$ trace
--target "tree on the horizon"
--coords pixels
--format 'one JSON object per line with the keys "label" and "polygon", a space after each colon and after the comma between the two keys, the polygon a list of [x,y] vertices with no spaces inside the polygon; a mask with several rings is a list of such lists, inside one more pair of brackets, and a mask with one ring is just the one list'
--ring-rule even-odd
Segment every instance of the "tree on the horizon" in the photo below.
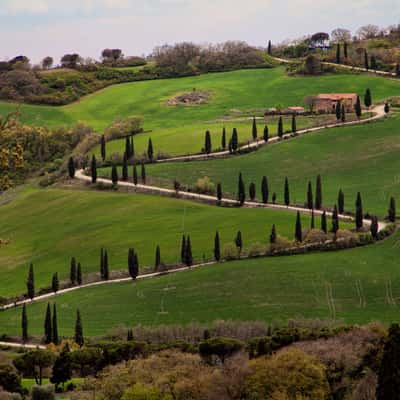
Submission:
{"label": "tree on the horizon", "polygon": [[270,39],[268,42],[268,46],[267,51],[268,55],[272,55],[272,44]]}

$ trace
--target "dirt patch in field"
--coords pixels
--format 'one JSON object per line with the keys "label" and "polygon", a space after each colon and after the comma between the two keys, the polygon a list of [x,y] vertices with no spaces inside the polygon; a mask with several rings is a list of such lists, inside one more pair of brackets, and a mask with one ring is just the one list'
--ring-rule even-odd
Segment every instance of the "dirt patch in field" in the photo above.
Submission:
{"label": "dirt patch in field", "polygon": [[167,105],[170,106],[184,105],[188,106],[195,105],[207,104],[209,99],[210,99],[211,95],[208,91],[202,91],[192,90],[191,92],[183,93],[177,95],[167,101]]}

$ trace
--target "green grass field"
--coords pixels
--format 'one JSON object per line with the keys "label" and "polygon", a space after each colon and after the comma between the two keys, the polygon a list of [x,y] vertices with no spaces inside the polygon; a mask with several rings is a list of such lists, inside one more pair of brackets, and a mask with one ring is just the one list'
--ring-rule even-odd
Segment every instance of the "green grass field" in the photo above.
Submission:
{"label": "green grass field", "polygon": [[199,177],[208,176],[215,183],[221,182],[225,193],[236,194],[238,175],[241,171],[247,185],[252,181],[257,184],[259,197],[262,176],[265,175],[269,178],[270,190],[277,193],[278,202],[283,202],[283,191],[285,175],[289,180],[292,203],[301,204],[305,203],[308,179],[312,181],[314,190],[316,175],[321,174],[323,181],[323,203],[327,206],[332,206],[337,200],[338,191],[341,187],[345,194],[345,208],[350,211],[354,211],[354,205],[357,192],[360,191],[364,200],[364,210],[378,215],[382,217],[386,216],[390,195],[400,199],[399,171],[400,167],[400,114],[396,114],[387,120],[361,126],[337,128],[315,133],[271,146],[266,146],[253,153],[222,160],[202,161],[183,163],[155,164],[147,166],[147,175],[151,175],[157,182],[167,180],[171,182],[175,179],[186,185],[193,185]]}
{"label": "green grass field", "polygon": [[[21,193],[10,203],[0,207],[0,237],[10,242],[0,248],[0,275],[1,279],[0,296],[6,296],[24,293],[26,289],[25,284],[29,262],[34,263],[36,288],[50,285],[52,274],[57,271],[61,279],[69,277],[69,264],[72,256],[82,263],[84,273],[98,272],[100,248],[104,246],[109,251],[110,269],[127,269],[127,255],[129,247],[134,247],[138,253],[141,266],[154,266],[156,245],[160,245],[163,261],[170,264],[180,261],[180,245],[182,234],[191,234],[194,259],[198,261],[212,257],[215,230],[220,232],[222,244],[233,241],[238,230],[242,231],[245,248],[257,242],[267,244],[272,224],[276,223],[279,234],[294,238],[295,214],[290,212],[262,209],[246,209],[218,207],[170,198],[145,195],[56,189],[40,190],[30,188]],[[304,215],[303,220],[304,227],[308,227],[311,219]]]}
{"label": "green grass field", "polygon": [[[136,325],[184,324],[192,322],[210,322],[217,319],[250,320],[285,320],[296,317],[341,319],[347,323],[365,323],[375,320],[389,322],[398,320],[400,295],[400,272],[398,261],[400,233],[388,240],[368,247],[329,253],[318,253],[297,256],[257,259],[226,263],[145,281],[95,287],[58,296],[55,300],[58,308],[59,328],[62,335],[73,335],[76,308],[81,309],[85,335],[102,335],[117,325],[131,326]],[[28,306],[30,334],[42,335],[46,301]],[[0,333],[5,332],[12,335],[20,334],[20,308],[0,313]]]}

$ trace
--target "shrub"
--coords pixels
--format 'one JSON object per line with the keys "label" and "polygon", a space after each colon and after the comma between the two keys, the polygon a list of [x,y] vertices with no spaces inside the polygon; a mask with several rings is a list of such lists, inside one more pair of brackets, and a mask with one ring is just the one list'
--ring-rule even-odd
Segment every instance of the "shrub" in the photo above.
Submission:
{"label": "shrub", "polygon": [[55,399],[55,395],[54,386],[49,384],[50,385],[37,386],[39,385],[34,385],[31,390],[31,396],[32,400],[53,400]]}
{"label": "shrub", "polygon": [[206,177],[200,178],[198,179],[195,186],[195,192],[197,193],[213,195],[215,194],[215,184],[211,181],[209,177],[205,176]]}
{"label": "shrub", "polygon": [[288,239],[279,235],[278,235],[275,243],[271,244],[270,247],[270,251],[274,252],[277,251],[278,251],[292,247],[293,247],[294,243]]}
{"label": "shrub", "polygon": [[265,254],[267,249],[266,250],[266,246],[262,245],[263,244],[257,242],[251,245],[248,250],[248,256],[251,257],[257,257]]}
{"label": "shrub", "polygon": [[323,243],[328,240],[328,235],[323,232],[322,230],[316,229],[312,229],[308,231],[308,232],[305,236],[304,242],[305,244],[310,243]]}
{"label": "shrub", "polygon": [[238,255],[238,251],[236,246],[232,243],[228,243],[223,246],[223,252],[222,250],[223,258],[226,260],[232,260],[237,259]]}

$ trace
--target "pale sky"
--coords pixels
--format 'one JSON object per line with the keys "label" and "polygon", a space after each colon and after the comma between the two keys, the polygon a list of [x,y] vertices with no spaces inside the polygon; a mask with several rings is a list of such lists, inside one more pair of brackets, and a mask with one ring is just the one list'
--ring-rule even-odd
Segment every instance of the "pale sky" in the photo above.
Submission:
{"label": "pale sky", "polygon": [[0,60],[6,59],[24,53],[36,63],[49,54],[57,63],[62,55],[69,52],[76,52],[85,57],[99,58],[102,48],[121,48],[125,55],[135,55],[148,54],[157,45],[187,41],[199,43],[220,42],[228,40],[243,40],[255,46],[266,46],[267,41],[279,42],[288,39],[319,31],[331,32],[334,28],[343,27],[355,31],[360,25],[375,24],[383,27],[400,23],[400,0],[178,0],[0,0]]}

